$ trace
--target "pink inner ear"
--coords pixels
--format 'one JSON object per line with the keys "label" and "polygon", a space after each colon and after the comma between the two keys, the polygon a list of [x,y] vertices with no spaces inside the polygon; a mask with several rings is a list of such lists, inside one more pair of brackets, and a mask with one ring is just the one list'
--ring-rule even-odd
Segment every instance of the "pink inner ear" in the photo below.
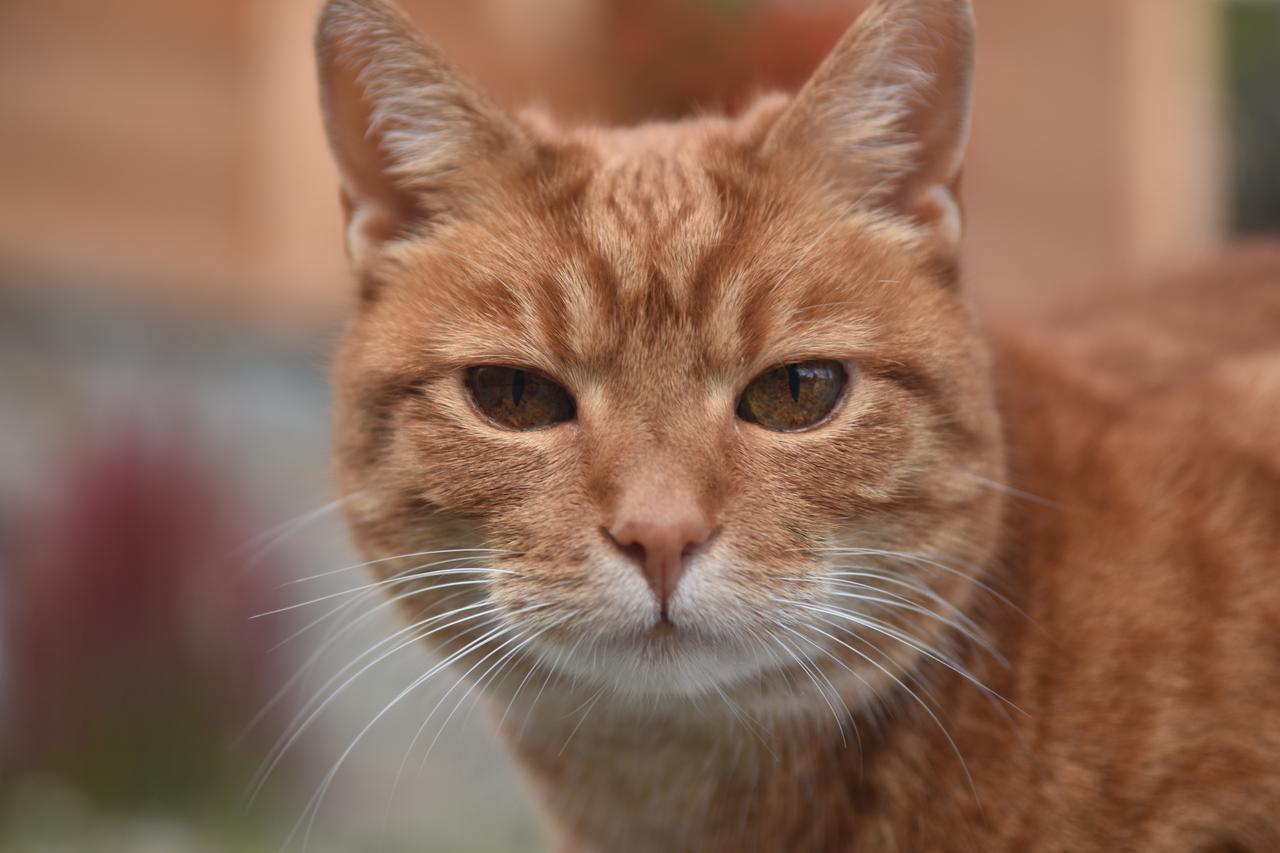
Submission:
{"label": "pink inner ear", "polygon": [[343,204],[348,223],[348,252],[358,264],[370,250],[402,233],[409,224],[424,216],[419,201],[413,192],[398,185],[393,176],[391,159],[385,149],[383,134],[374,125],[373,110],[359,77],[362,67],[360,60],[351,54],[351,48],[340,48],[331,55],[329,65],[322,67],[325,95],[326,117],[333,146],[341,175]]}
{"label": "pink inner ear", "polygon": [[340,172],[348,221],[348,250],[358,265],[383,243],[411,230],[431,213],[451,205],[455,178],[470,163],[492,165],[499,153],[513,148],[514,132],[508,121],[452,69],[440,52],[420,38],[406,18],[387,3],[370,0],[328,0],[316,39],[323,106],[329,138]]}

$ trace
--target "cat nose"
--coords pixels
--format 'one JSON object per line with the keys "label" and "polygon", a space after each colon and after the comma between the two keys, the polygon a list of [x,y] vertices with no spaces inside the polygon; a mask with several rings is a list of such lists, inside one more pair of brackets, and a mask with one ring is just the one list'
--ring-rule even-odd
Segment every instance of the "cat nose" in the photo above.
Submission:
{"label": "cat nose", "polygon": [[661,606],[663,620],[667,619],[667,606],[684,571],[691,553],[710,538],[713,532],[712,525],[698,506],[691,501],[674,500],[643,507],[620,516],[606,531],[609,537],[638,564]]}

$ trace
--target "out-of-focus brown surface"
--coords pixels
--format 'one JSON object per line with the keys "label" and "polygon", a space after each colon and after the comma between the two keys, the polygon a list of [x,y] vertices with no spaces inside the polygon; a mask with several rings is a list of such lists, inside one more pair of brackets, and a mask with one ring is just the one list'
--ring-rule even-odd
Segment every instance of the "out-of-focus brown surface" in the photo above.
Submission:
{"label": "out-of-focus brown surface", "polygon": [[[0,8],[0,256],[9,266],[136,293],[140,298],[273,323],[311,325],[340,315],[350,293],[340,246],[335,184],[316,107],[309,43],[315,0],[101,0],[47,0]],[[969,212],[968,279],[983,300],[1006,308],[1027,305],[1072,282],[1181,261],[1219,242],[1222,207],[1211,0],[1085,0],[1039,3],[1022,0],[976,0],[980,29],[976,122],[966,184]],[[865,4],[864,0],[664,0],[647,4],[634,0],[403,0],[426,32],[508,104],[542,103],[571,120],[621,122],[670,117],[684,109],[732,107],[752,90],[796,84]]]}

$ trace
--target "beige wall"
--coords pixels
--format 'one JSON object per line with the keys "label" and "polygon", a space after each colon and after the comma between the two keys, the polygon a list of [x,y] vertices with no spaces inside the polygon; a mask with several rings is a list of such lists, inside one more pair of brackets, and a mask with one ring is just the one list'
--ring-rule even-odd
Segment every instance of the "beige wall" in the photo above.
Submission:
{"label": "beige wall", "polygon": [[[0,236],[0,263],[32,273],[24,280],[73,280],[128,291],[143,299],[273,323],[310,325],[333,317],[346,306],[350,291],[340,250],[334,175],[323,146],[309,54],[314,0],[98,0],[45,0],[0,6]],[[1218,241],[1221,206],[1209,0],[977,0],[981,37],[976,124],[966,188],[970,214],[969,279],[981,296],[1002,305],[1021,305],[1082,279],[1171,262],[1206,250]],[[533,97],[581,117],[631,118],[615,97],[623,82],[601,32],[602,0],[414,0],[412,12],[455,58],[512,102]],[[848,0],[848,18],[862,3]]]}
{"label": "beige wall", "polygon": [[233,4],[170,4],[153,0],[116,0],[95,4],[61,0],[0,6],[0,185],[0,252],[9,262],[57,271],[105,270],[123,278],[186,276],[225,280],[229,260],[239,253],[233,224],[243,201],[236,175],[243,117],[240,105],[240,24]]}
{"label": "beige wall", "polygon": [[1178,263],[1210,251],[1221,241],[1224,206],[1213,33],[1214,4],[1200,0],[1074,0],[1070,2],[1028,2],[1024,0],[976,0],[981,27],[974,133],[965,185],[971,218],[967,254],[970,284],[1000,305],[1019,306],[1074,283]]}

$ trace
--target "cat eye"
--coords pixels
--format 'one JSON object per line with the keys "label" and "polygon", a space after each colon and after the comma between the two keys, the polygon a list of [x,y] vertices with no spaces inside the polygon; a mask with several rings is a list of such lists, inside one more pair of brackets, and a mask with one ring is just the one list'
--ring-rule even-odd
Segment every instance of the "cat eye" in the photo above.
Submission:
{"label": "cat eye", "polygon": [[847,374],[844,366],[838,361],[810,361],[780,366],[767,371],[750,383],[742,394],[737,407],[738,418],[774,431],[793,432],[806,430],[818,425],[830,415],[839,401],[847,381]]}
{"label": "cat eye", "polygon": [[563,386],[540,374],[517,368],[501,366],[480,366],[471,368],[467,371],[467,386],[476,405],[483,414],[497,425],[509,429],[523,431],[542,429],[573,419],[577,411],[573,398]]}

